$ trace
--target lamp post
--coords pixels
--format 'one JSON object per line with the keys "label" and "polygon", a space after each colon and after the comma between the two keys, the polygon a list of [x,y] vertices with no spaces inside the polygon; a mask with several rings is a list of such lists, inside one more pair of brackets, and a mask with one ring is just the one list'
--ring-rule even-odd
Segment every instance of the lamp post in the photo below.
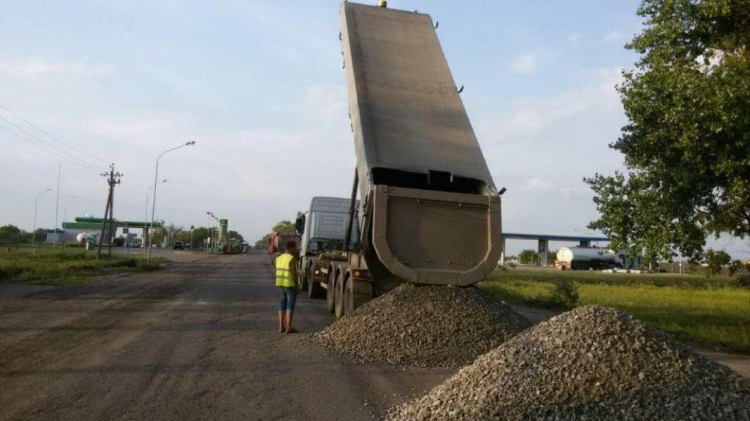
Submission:
{"label": "lamp post", "polygon": [[[153,229],[155,213],[155,207],[157,191],[158,177],[159,161],[163,155],[167,153],[187,146],[191,146],[195,144],[195,141],[189,141],[184,144],[164,151],[160,154],[158,156],[156,160],[155,171],[154,184],[153,188],[154,190],[152,206],[152,212],[150,225],[150,229]],[[147,260],[150,261],[152,244],[152,241],[149,241],[148,254]]]}
{"label": "lamp post", "polygon": [[[146,204],[144,210],[144,223],[147,221],[148,215],[147,215],[149,199],[150,191],[155,187],[149,186],[147,190],[146,200]],[[146,245],[147,237],[149,237],[148,240],[150,243],[150,236],[147,228],[144,228],[143,243],[143,252],[146,253]],[[167,182],[167,179],[162,179],[158,184],[162,184]]]}
{"label": "lamp post", "polygon": [[37,215],[38,201],[39,197],[43,195],[43,194],[52,190],[51,188],[48,188],[37,195],[35,199],[34,218],[33,222],[32,241],[32,248],[35,252],[36,251],[35,244],[35,237],[36,225]]}

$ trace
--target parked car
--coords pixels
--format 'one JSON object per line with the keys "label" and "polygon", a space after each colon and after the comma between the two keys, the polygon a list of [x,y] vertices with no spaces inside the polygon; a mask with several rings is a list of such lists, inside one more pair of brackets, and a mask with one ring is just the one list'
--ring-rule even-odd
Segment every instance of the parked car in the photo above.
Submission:
{"label": "parked car", "polygon": [[173,248],[175,250],[182,250],[184,249],[184,245],[183,242],[178,242],[180,241],[174,243]]}

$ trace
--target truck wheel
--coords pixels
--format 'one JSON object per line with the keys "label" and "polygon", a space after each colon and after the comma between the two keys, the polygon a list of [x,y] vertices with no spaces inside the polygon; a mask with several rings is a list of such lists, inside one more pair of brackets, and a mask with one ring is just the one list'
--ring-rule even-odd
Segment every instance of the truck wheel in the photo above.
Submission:
{"label": "truck wheel", "polygon": [[327,309],[330,313],[334,313],[335,309],[335,288],[336,284],[335,273],[335,269],[331,268],[329,272],[329,277],[327,286],[326,297],[326,305]]}
{"label": "truck wheel", "polygon": [[345,285],[344,298],[345,314],[349,314],[371,299],[372,297],[372,283],[365,281],[348,279]]}
{"label": "truck wheel", "polygon": [[325,295],[325,290],[320,284],[320,282],[316,282],[316,278],[314,274],[314,268],[311,264],[310,270],[308,276],[308,297],[312,299],[313,298],[323,298]]}
{"label": "truck wheel", "polygon": [[338,276],[336,280],[335,293],[335,312],[336,318],[340,318],[345,314],[344,297],[344,289],[345,283],[343,270]]}

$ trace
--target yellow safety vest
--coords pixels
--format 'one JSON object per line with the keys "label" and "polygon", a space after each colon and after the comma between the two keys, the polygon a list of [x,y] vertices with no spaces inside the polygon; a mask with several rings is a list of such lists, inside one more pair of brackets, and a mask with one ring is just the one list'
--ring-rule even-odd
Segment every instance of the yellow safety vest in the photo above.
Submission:
{"label": "yellow safety vest", "polygon": [[296,280],[292,279],[291,274],[291,263],[294,257],[293,255],[286,253],[279,255],[276,259],[276,280],[275,285],[278,287],[296,287]]}

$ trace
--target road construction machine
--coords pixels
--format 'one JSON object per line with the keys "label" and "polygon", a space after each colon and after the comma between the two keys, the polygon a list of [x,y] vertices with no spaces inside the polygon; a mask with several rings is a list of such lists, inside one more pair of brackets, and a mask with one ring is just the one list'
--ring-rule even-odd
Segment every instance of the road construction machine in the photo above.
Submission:
{"label": "road construction machine", "polygon": [[[404,282],[429,285],[470,286],[480,281],[496,268],[501,252],[501,200],[470,122],[436,34],[436,25],[428,14],[390,9],[382,1],[378,7],[344,1],[340,9],[341,40],[348,93],[348,106],[355,146],[356,166],[348,213],[348,223],[341,249],[320,254],[309,281],[326,290],[328,308],[339,317]],[[299,220],[297,226],[304,236],[305,220]]]}

